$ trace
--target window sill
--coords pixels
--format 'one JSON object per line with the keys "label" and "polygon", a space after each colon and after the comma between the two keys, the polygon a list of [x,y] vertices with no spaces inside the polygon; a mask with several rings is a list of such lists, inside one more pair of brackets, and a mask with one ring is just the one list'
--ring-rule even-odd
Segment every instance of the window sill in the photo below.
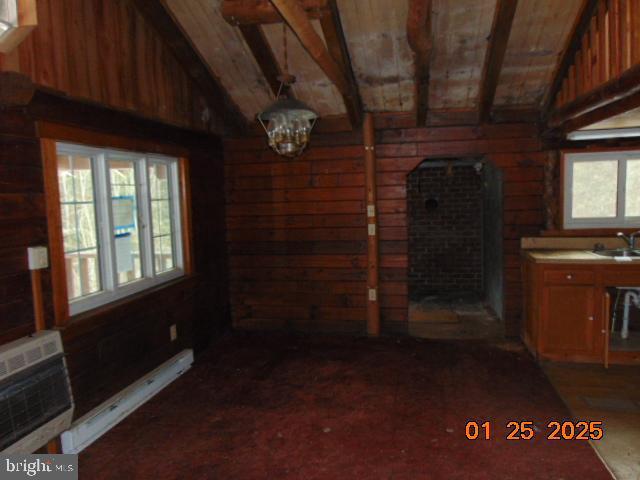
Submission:
{"label": "window sill", "polygon": [[114,316],[121,314],[126,315],[130,309],[138,303],[153,301],[154,298],[160,296],[169,289],[192,287],[198,280],[199,275],[195,274],[189,274],[146,289],[115,301],[69,317],[63,326],[55,327],[61,331],[66,339],[70,339],[79,336],[112,320]]}
{"label": "window sill", "polygon": [[615,237],[618,232],[622,232],[628,234],[638,230],[638,228],[633,228],[625,227],[623,228],[612,228],[582,229],[573,229],[551,230],[544,230],[541,232],[541,236],[546,237],[583,237],[606,236],[610,236]]}

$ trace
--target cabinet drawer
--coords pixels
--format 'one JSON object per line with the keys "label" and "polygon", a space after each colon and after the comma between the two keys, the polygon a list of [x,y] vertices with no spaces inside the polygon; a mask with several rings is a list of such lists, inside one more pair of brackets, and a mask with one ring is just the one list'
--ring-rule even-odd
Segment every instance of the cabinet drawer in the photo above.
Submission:
{"label": "cabinet drawer", "polygon": [[544,272],[544,279],[545,283],[558,284],[578,284],[587,285],[595,283],[595,275],[593,271],[585,270],[570,270],[548,270]]}

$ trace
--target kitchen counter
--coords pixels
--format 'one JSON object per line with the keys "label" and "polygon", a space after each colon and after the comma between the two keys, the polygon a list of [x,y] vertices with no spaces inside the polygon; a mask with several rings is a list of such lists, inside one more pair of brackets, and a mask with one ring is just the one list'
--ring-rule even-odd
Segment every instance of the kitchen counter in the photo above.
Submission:
{"label": "kitchen counter", "polygon": [[615,264],[619,265],[632,264],[640,264],[640,257],[624,257],[626,260],[617,260],[611,257],[604,257],[596,254],[588,250],[529,250],[525,255],[536,263],[560,263],[583,264]]}

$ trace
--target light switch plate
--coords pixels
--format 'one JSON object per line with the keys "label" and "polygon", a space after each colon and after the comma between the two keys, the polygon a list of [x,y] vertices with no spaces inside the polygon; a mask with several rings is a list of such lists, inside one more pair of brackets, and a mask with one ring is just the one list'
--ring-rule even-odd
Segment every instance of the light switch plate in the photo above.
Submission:
{"label": "light switch plate", "polygon": [[28,247],[28,265],[30,270],[35,270],[47,268],[49,266],[48,261],[48,252],[47,247],[43,246],[37,246],[35,247]]}

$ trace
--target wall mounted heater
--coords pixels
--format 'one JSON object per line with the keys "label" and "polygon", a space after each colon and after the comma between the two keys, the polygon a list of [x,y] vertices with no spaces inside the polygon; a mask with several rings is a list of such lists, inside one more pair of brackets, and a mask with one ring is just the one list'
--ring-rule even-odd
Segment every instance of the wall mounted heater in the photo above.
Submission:
{"label": "wall mounted heater", "polygon": [[33,452],[68,428],[71,423],[74,406],[61,338],[59,332],[45,330],[4,345],[0,347],[0,451],[4,454],[28,454]]}

